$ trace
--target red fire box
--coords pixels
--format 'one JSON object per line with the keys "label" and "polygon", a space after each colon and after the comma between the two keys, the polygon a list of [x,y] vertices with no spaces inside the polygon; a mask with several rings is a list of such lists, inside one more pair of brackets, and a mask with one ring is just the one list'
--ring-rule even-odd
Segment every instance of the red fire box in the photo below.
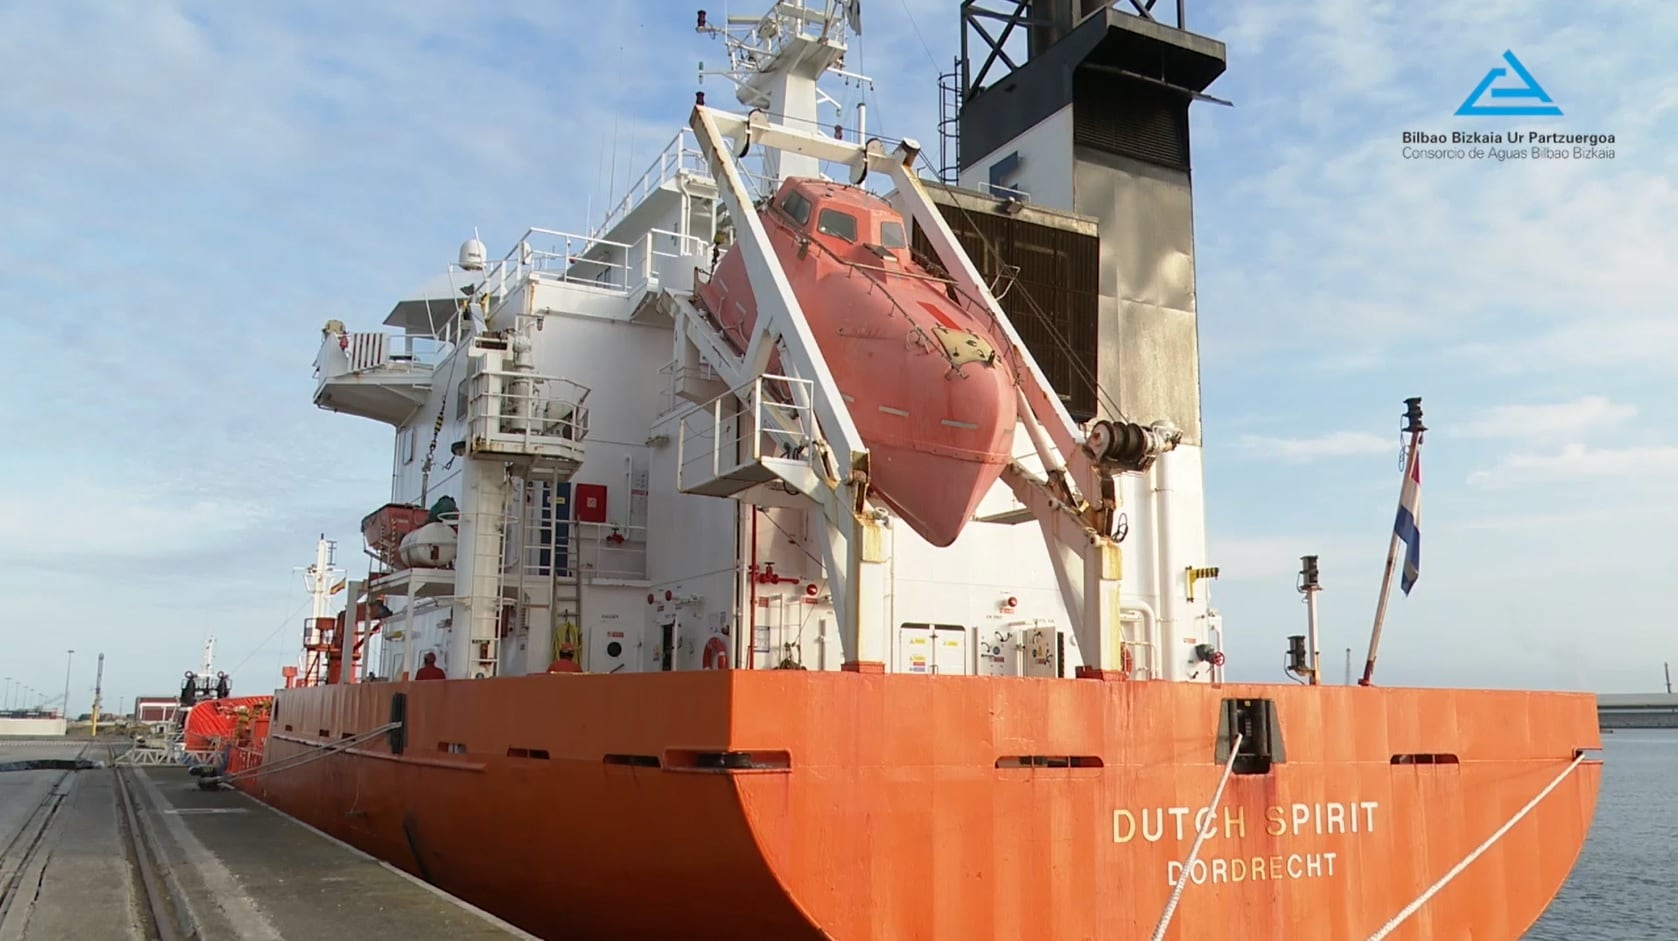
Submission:
{"label": "red fire box", "polygon": [[581,522],[602,523],[607,522],[607,487],[601,484],[577,483],[575,487],[575,519]]}

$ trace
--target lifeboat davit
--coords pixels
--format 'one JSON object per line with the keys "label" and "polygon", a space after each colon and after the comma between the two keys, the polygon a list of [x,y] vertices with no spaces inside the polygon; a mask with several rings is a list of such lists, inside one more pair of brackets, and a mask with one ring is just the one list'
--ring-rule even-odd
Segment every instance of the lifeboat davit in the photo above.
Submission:
{"label": "lifeboat davit", "polygon": [[[952,544],[1009,461],[1017,418],[1017,390],[1005,342],[992,315],[912,259],[903,218],[887,201],[861,188],[804,177],[786,180],[759,216],[870,456],[871,492],[928,542],[940,547]],[[697,291],[699,301],[737,350],[743,353],[753,336],[757,312],[743,257],[737,247],[728,252]],[[780,373],[778,352],[769,372]]]}

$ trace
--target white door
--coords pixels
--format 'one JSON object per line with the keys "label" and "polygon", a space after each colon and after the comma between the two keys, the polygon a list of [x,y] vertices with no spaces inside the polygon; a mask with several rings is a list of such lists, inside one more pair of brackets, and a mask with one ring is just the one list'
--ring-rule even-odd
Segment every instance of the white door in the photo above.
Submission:
{"label": "white door", "polygon": [[933,647],[933,631],[929,625],[919,624],[904,624],[898,629],[897,646],[897,671],[906,674],[931,674],[934,658]]}
{"label": "white door", "polygon": [[970,661],[968,630],[965,626],[921,623],[904,623],[897,630],[897,671],[901,673],[927,675],[937,674],[954,675],[966,675],[970,673]]}
{"label": "white door", "polygon": [[967,675],[969,671],[969,634],[966,627],[957,625],[935,625],[933,631],[935,646],[934,670],[938,675]]}

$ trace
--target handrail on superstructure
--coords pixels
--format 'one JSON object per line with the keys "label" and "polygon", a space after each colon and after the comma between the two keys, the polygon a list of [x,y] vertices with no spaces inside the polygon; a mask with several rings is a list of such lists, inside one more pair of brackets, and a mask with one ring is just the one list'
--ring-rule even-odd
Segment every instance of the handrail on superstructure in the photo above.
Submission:
{"label": "handrail on superstructure", "polygon": [[[705,239],[662,229],[651,229],[633,242],[622,242],[555,230],[532,227],[522,235],[502,258],[485,267],[477,293],[502,298],[530,279],[551,280],[626,293],[641,289],[653,280],[655,259],[683,260],[703,255],[710,245]],[[557,240],[553,248],[537,248],[538,239]],[[660,249],[660,244],[669,239],[675,250]],[[600,273],[585,277],[578,270],[596,270]],[[621,261],[608,256],[621,253]]]}
{"label": "handrail on superstructure", "polygon": [[378,331],[328,333],[322,337],[322,345],[315,362],[315,379],[332,378],[380,369],[395,373],[406,371],[427,374],[444,359],[450,346],[447,342],[434,337]]}
{"label": "handrail on superstructure", "polygon": [[[689,471],[706,473],[705,479],[718,479],[766,459],[786,459],[808,464],[811,457],[807,449],[814,439],[808,428],[813,391],[811,382],[782,375],[762,374],[690,411],[680,419],[677,438],[678,486],[689,482]],[[689,445],[708,441],[710,446],[698,450]],[[724,464],[725,449],[729,456]]]}
{"label": "handrail on superstructure", "polygon": [[620,200],[588,237],[597,238],[609,231],[625,217],[653,191],[674,179],[682,172],[693,173],[709,179],[710,174],[690,129],[682,127]]}

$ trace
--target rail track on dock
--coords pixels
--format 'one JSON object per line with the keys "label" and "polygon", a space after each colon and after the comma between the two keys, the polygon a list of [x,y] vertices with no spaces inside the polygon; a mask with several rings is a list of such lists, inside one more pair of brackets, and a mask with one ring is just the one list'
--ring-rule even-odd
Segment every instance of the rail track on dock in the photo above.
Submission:
{"label": "rail track on dock", "polygon": [[115,781],[118,824],[133,886],[136,913],[144,936],[151,941],[187,941],[198,937],[197,933],[184,930],[172,896],[162,874],[162,860],[155,834],[142,815],[129,780],[130,776],[144,771],[116,766],[117,749],[107,744],[110,769]]}
{"label": "rail track on dock", "polygon": [[21,825],[0,844],[0,938],[23,937],[51,863],[61,816],[77,788],[80,774],[112,774],[114,811],[122,851],[130,876],[133,926],[146,941],[188,941],[198,935],[183,931],[169,892],[161,875],[157,844],[147,821],[142,819],[142,805],[136,798],[127,775],[135,773],[115,766],[118,748],[108,743],[89,742],[78,751],[75,762],[98,757],[106,758],[104,766],[60,769],[40,800],[30,810]]}
{"label": "rail track on dock", "polygon": [[[39,889],[45,870],[44,852],[49,845],[48,837],[64,803],[75,788],[74,770],[66,769],[59,772],[40,800],[30,811],[20,826],[0,848],[0,936],[5,936],[16,918],[25,916]],[[78,752],[77,760],[83,759],[94,746],[90,743]]]}

